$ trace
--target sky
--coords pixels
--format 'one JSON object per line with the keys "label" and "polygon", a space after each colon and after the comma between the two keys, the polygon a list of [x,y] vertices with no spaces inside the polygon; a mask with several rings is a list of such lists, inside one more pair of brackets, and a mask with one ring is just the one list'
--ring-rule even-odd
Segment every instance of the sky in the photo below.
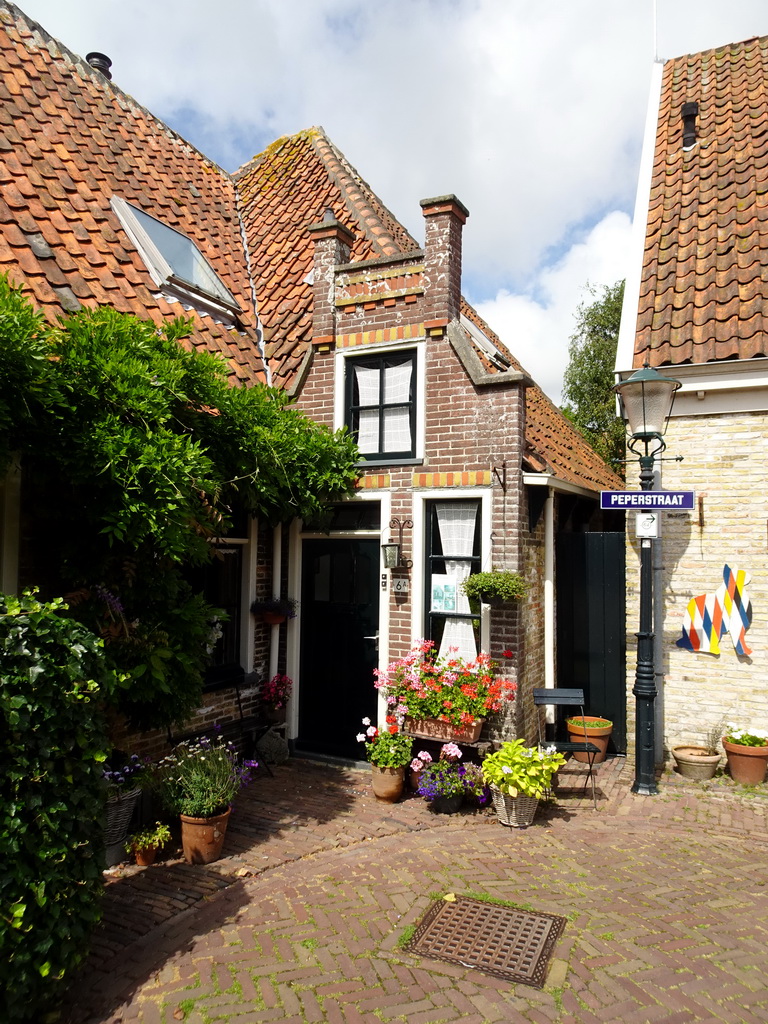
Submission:
{"label": "sky", "polygon": [[319,124],[401,223],[422,243],[421,199],[454,192],[471,212],[463,233],[463,292],[547,394],[558,404],[578,305],[627,274],[628,247],[653,61],[768,34],[768,4],[761,0],[459,0],[161,0],[20,0],[16,5],[77,55],[99,50],[112,58],[112,81],[230,172],[280,137]]}

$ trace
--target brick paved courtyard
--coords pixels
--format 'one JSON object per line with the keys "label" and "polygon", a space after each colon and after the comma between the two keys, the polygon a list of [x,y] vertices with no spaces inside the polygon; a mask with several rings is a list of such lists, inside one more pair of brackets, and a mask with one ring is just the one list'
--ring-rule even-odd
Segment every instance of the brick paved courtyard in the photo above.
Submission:
{"label": "brick paved courtyard", "polygon": [[[368,772],[294,760],[257,779],[233,811],[223,860],[207,867],[184,865],[175,851],[151,868],[122,867],[109,875],[104,915],[89,962],[74,986],[65,1018],[73,1024],[153,1024],[267,1021],[438,1024],[445,1022],[664,1022],[768,1022],[768,795],[745,793],[728,783],[702,787],[665,776],[659,797],[631,795],[632,766],[617,758],[598,768],[599,811],[577,782],[563,782],[555,804],[542,810],[529,830],[506,829],[484,810],[435,816],[417,796],[392,805],[378,803],[370,792]],[[411,955],[398,943],[436,898],[448,893],[480,893],[533,910],[565,916],[567,925],[554,950],[544,989],[501,981],[471,969]]]}

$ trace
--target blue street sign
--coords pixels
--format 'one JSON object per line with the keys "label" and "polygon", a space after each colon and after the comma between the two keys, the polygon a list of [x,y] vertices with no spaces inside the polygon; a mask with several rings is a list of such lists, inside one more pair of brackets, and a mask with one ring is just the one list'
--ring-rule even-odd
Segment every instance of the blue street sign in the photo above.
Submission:
{"label": "blue street sign", "polygon": [[601,491],[601,509],[606,510],[632,511],[637,510],[646,511],[650,510],[669,511],[694,510],[695,491],[643,491]]}

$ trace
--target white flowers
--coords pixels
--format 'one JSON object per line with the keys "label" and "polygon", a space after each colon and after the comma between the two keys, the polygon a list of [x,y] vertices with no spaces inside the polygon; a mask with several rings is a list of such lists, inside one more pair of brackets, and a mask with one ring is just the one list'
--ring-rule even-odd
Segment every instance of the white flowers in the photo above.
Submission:
{"label": "white flowers", "polygon": [[366,739],[366,735],[362,733],[358,733],[356,737],[357,742],[364,742]]}
{"label": "white flowers", "polygon": [[366,726],[370,726],[371,722],[370,718],[366,717],[365,716],[362,720],[362,724]]}

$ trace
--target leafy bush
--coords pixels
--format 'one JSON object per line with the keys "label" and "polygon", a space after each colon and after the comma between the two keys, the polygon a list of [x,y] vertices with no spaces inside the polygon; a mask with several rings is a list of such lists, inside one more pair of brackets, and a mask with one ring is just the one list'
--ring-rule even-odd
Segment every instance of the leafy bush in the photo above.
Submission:
{"label": "leafy bush", "polygon": [[65,592],[74,616],[105,641],[106,659],[121,680],[113,702],[135,728],[145,729],[185,720],[199,704],[214,620],[222,614],[202,599],[203,584],[193,579],[213,557],[214,540],[226,537],[238,512],[274,523],[316,517],[328,502],[351,491],[357,477],[357,449],[350,434],[313,423],[284,392],[261,385],[232,387],[224,359],[183,346],[192,324],[184,318],[159,326],[107,308],[84,310],[51,327],[5,277],[0,274],[0,471],[13,458],[21,459],[26,511],[32,509],[27,581],[43,588],[44,596]]}
{"label": "leafy bush", "polygon": [[63,614],[66,607],[60,598],[43,605],[27,592],[21,599],[0,594],[0,661],[3,671],[0,687],[0,730],[4,742],[3,768],[0,778],[0,988],[6,1022],[41,1021],[59,996],[65,977],[86,954],[90,933],[100,914],[104,800],[103,763],[109,750],[100,709],[100,685],[110,681],[103,666],[102,644],[84,626]]}

